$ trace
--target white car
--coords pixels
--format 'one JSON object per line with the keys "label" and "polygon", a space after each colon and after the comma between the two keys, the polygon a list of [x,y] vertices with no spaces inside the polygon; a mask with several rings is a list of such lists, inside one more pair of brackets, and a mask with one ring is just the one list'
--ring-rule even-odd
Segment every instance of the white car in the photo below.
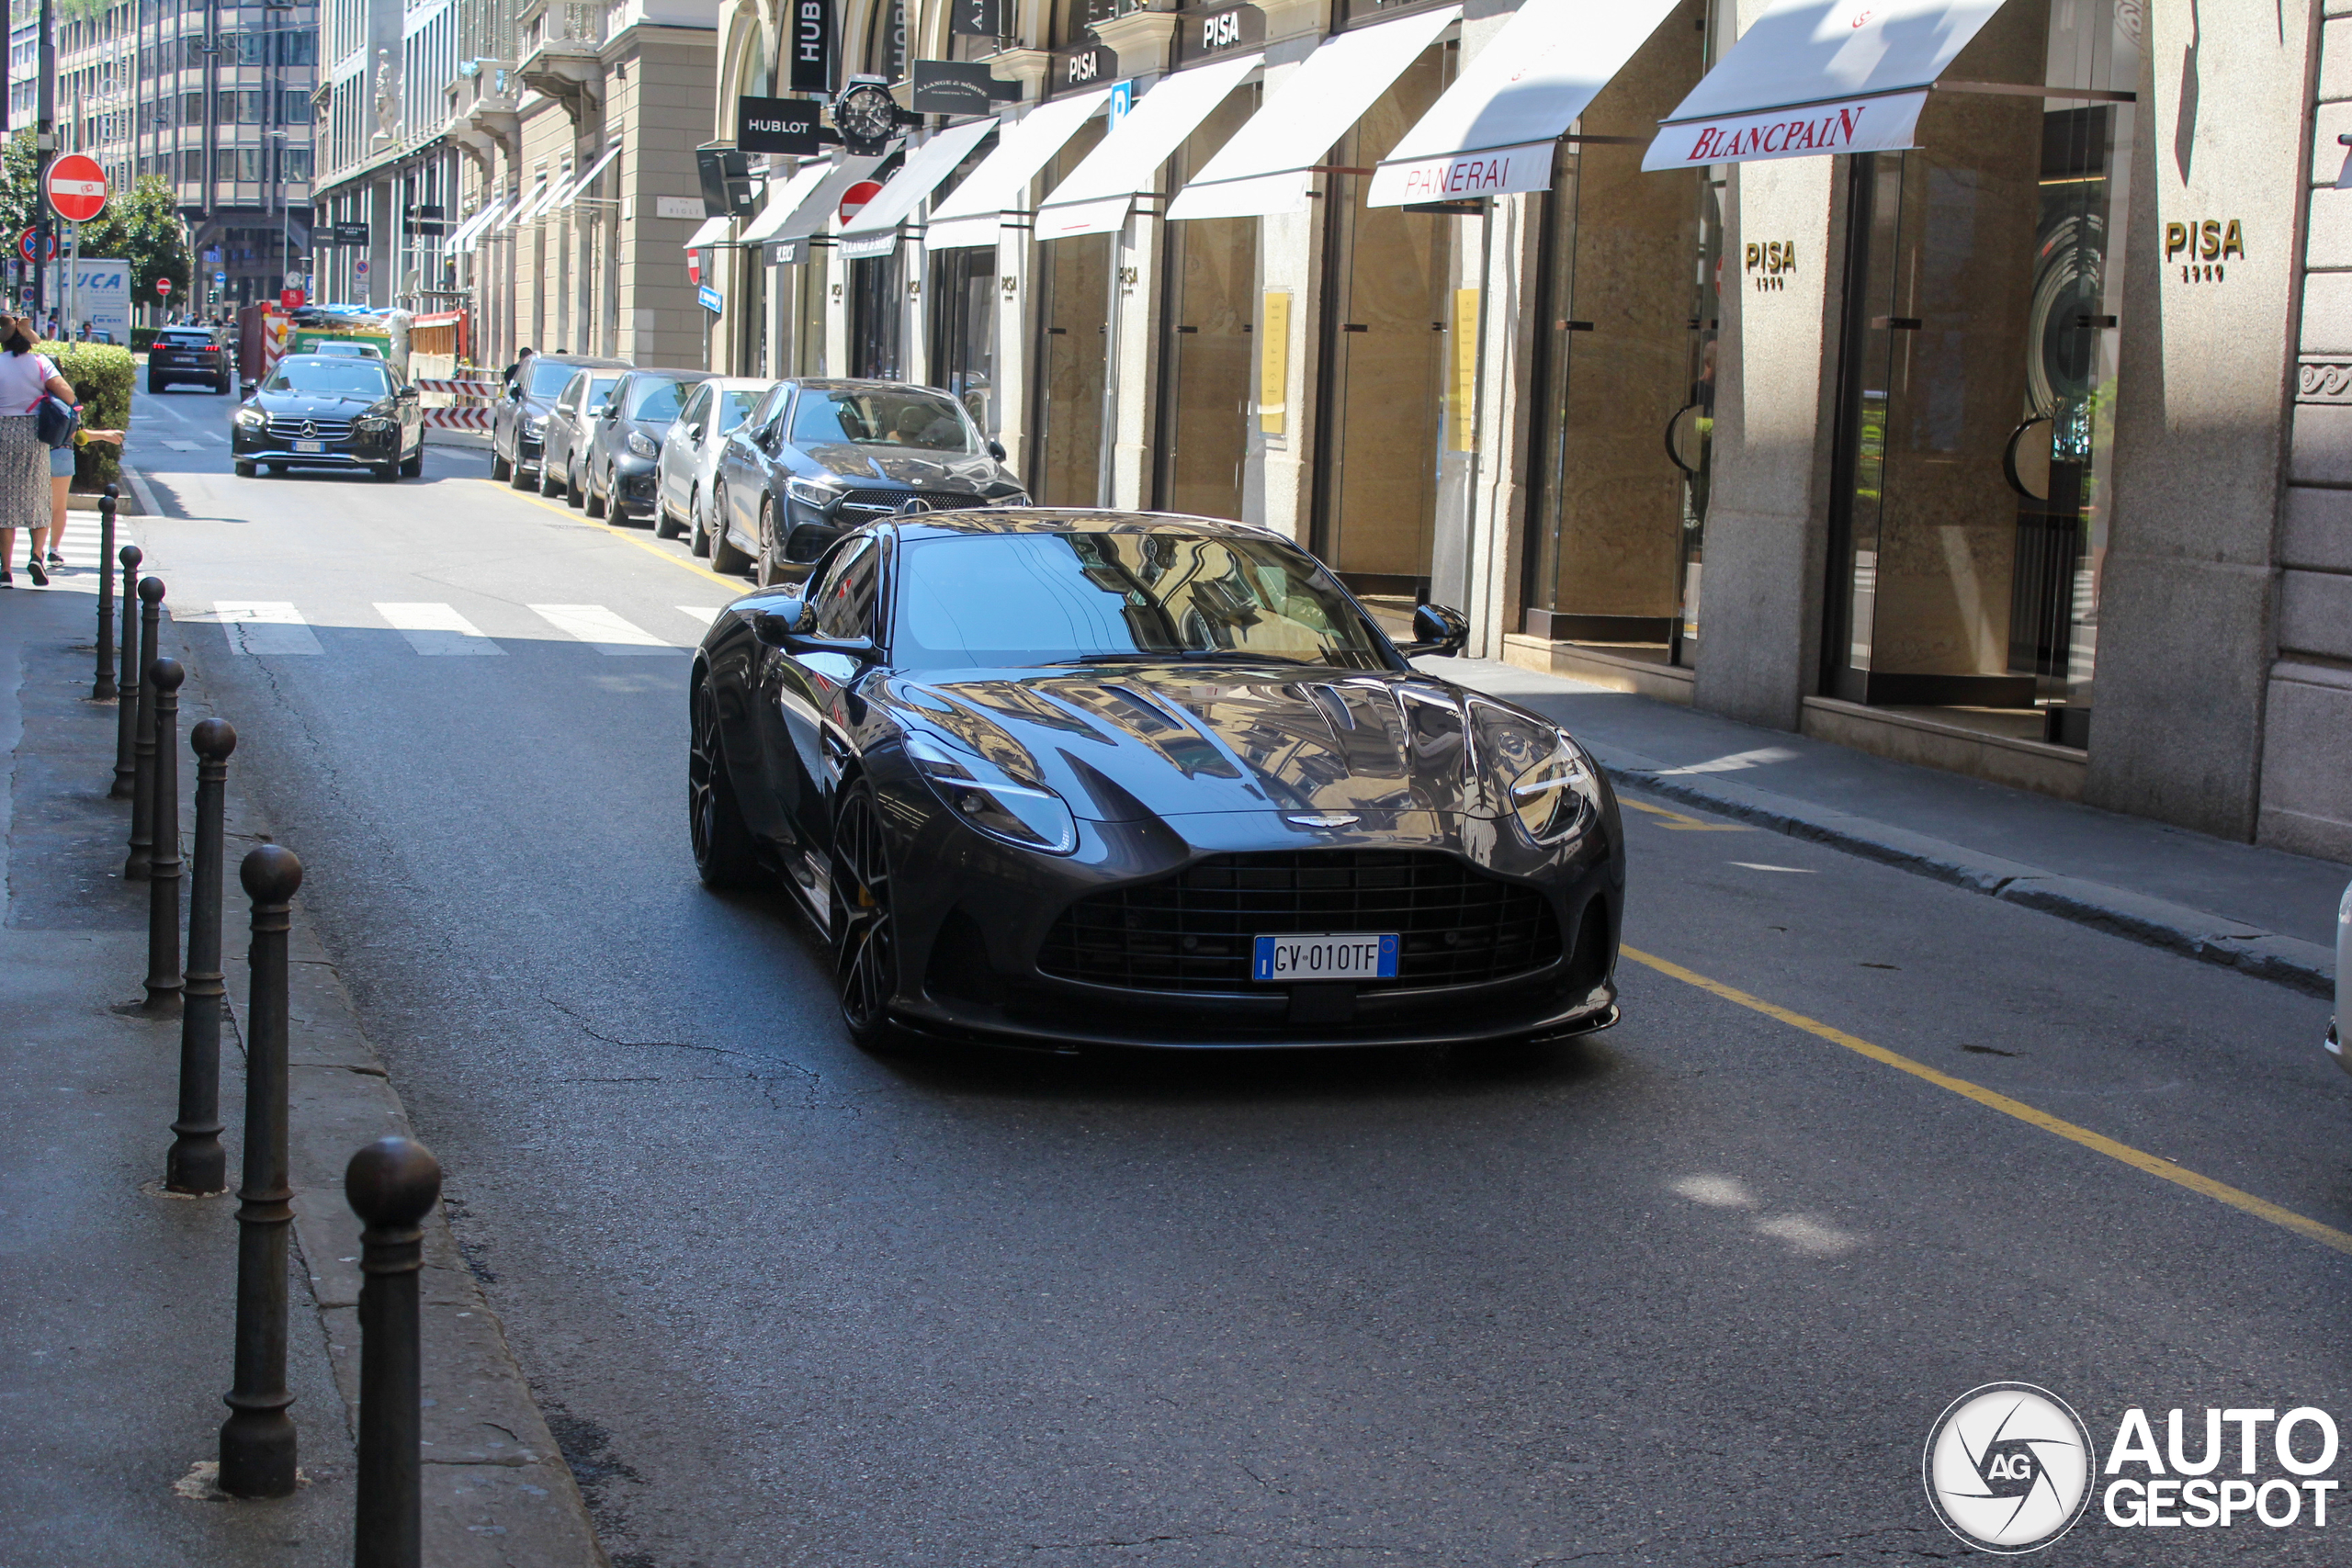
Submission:
{"label": "white car", "polygon": [[655,516],[657,535],[667,539],[690,531],[693,554],[716,557],[720,570],[741,570],[742,563],[723,542],[715,546],[709,510],[712,481],[726,436],[743,423],[775,382],[767,379],[717,378],[695,383],[691,396],[665,434],[657,461]]}
{"label": "white car", "polygon": [[2324,1041],[2324,1048],[2342,1068],[2352,1073],[2352,1055],[2347,1055],[2345,1034],[2352,1030],[2352,886],[2347,886],[2339,906],[2336,934],[2335,1010]]}

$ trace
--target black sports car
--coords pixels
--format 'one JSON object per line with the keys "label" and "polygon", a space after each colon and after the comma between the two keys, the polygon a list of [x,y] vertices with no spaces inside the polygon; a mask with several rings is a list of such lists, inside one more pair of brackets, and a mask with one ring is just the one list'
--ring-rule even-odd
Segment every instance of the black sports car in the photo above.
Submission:
{"label": "black sports car", "polygon": [[383,481],[421,474],[423,459],[422,415],[416,388],[397,383],[388,367],[379,361],[343,356],[305,354],[287,355],[259,389],[235,411],[232,420],[232,465],[238,476],[251,477],[260,468],[276,470],[304,467],[363,468]]}
{"label": "black sports car", "polygon": [[694,660],[688,776],[692,851],[704,881],[725,887],[782,879],[832,942],[841,1009],[854,1040],[878,1046],[902,1032],[1059,1049],[1090,1043],[1201,1047],[1432,1043],[1566,1037],[1615,1021],[1613,971],[1624,883],[1624,848],[1614,795],[1575,740],[1542,717],[1414,670],[1405,654],[1458,652],[1467,626],[1451,610],[1418,611],[1419,642],[1398,649],[1311,555],[1244,525],[1163,515],[1023,508],[899,518],[854,530],[825,552],[807,587],[755,591],[721,612]]}
{"label": "black sports car", "polygon": [[729,559],[739,550],[752,558],[760,584],[799,580],[832,541],[860,524],[892,514],[1028,503],[1029,498],[1004,462],[1004,447],[984,436],[957,400],[935,389],[875,379],[786,381],[771,390],[757,413],[726,438],[713,479],[712,517],[715,537]]}

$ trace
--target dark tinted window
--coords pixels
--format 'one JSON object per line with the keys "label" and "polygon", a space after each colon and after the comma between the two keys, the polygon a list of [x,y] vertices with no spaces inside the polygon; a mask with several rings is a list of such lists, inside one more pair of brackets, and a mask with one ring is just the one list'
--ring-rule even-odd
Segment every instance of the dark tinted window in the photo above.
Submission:
{"label": "dark tinted window", "polygon": [[666,423],[678,419],[685,389],[678,382],[663,378],[638,378],[632,380],[624,412],[628,417],[650,423]]}
{"label": "dark tinted window", "polygon": [[1233,654],[1351,669],[1385,669],[1386,658],[1340,588],[1312,558],[1276,537],[1058,531],[1053,533],[980,535],[915,541],[901,547],[893,661],[912,667],[1026,666],[1127,654],[1167,656]]}

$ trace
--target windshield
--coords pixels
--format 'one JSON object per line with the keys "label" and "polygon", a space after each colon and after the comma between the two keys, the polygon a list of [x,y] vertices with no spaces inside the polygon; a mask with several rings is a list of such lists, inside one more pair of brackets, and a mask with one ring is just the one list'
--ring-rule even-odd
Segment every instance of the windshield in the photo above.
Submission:
{"label": "windshield", "polygon": [[955,401],[939,395],[913,390],[831,390],[805,388],[795,404],[790,436],[793,445],[806,446],[844,443],[963,454],[978,451],[978,434]]}
{"label": "windshield", "polygon": [[285,358],[267,385],[267,389],[322,396],[377,399],[390,395],[392,389],[388,369],[380,363],[352,358],[309,355]]}
{"label": "windshield", "polygon": [[680,383],[672,380],[639,378],[633,382],[624,412],[628,418],[651,423],[671,423],[678,417],[685,389]]}
{"label": "windshield", "polygon": [[1387,669],[1385,654],[1336,582],[1309,557],[1281,539],[1156,534],[1058,532],[970,536],[915,541],[903,549],[893,661],[910,668],[1024,666],[1132,657],[1235,656],[1361,670]]}
{"label": "windshield", "polygon": [[528,394],[534,398],[550,399],[558,395],[572,375],[577,373],[577,366],[566,363],[539,360],[534,363],[529,375]]}
{"label": "windshield", "polygon": [[169,346],[210,346],[214,341],[209,333],[191,331],[173,331],[159,334],[159,341]]}

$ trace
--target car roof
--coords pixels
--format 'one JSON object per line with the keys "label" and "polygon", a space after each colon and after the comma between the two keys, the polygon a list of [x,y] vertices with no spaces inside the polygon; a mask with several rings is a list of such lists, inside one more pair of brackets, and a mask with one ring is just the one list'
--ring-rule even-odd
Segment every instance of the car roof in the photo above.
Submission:
{"label": "car roof", "polygon": [[684,368],[633,367],[630,374],[652,377],[659,377],[689,383],[716,378],[710,371]]}
{"label": "car roof", "polygon": [[889,390],[906,392],[920,392],[954,401],[952,395],[941,389],[910,382],[867,378],[795,378],[790,379],[792,385],[805,389],[855,390]]}
{"label": "car roof", "polygon": [[1031,506],[990,508],[966,512],[899,515],[878,520],[869,526],[894,528],[904,540],[988,534],[1091,532],[1194,536],[1206,536],[1258,539],[1281,536],[1263,527],[1230,520],[1180,513],[1091,508],[1050,508]]}
{"label": "car roof", "polygon": [[536,363],[548,363],[582,367],[629,369],[634,368],[628,361],[618,359],[559,354],[535,354],[533,357]]}

